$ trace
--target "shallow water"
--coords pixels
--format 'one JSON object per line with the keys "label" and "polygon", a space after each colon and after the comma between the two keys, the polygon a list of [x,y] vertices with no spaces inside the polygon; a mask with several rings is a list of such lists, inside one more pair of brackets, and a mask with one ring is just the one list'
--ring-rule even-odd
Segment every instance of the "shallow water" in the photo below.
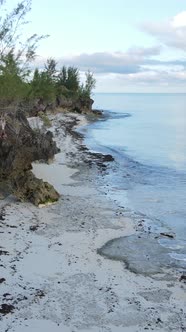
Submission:
{"label": "shallow water", "polygon": [[[94,107],[106,110],[108,117],[106,121],[99,121],[90,125],[89,129],[86,133],[86,142],[89,147],[97,151],[112,153],[116,160],[116,165],[115,170],[109,172],[105,179],[110,185],[110,196],[124,206],[130,211],[148,220],[148,224],[153,232],[167,231],[174,234],[178,245],[185,246],[186,222],[186,204],[185,200],[186,192],[186,94],[98,94],[94,96],[95,102]],[[183,251],[181,256],[176,255],[174,249],[169,248],[171,257],[177,260],[181,260],[185,261],[186,256]]]}

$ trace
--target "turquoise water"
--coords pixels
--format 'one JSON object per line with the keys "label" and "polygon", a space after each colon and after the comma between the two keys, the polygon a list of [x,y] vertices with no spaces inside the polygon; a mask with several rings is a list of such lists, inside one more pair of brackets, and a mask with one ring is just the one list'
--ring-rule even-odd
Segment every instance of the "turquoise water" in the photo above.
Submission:
{"label": "turquoise water", "polygon": [[112,112],[114,111],[120,114],[129,113],[131,116],[124,119],[111,119],[102,126],[101,132],[97,130],[93,132],[94,139],[98,141],[100,145],[105,145],[105,140],[110,147],[118,147],[125,152],[137,160],[144,163],[159,165],[179,170],[186,171],[186,95],[178,94],[169,95],[163,94],[97,94],[95,97],[95,107],[106,109]]}
{"label": "turquoise water", "polygon": [[[88,130],[87,143],[91,148],[95,150],[113,154],[116,161],[114,168],[106,175],[106,180],[110,186],[110,196],[115,199],[133,213],[140,215],[149,221],[150,229],[156,232],[165,231],[173,233],[176,239],[178,247],[185,247],[186,221],[186,112],[186,94],[96,94],[94,97],[95,102],[94,107],[104,110],[107,116],[107,120],[97,122],[91,125]],[[186,255],[173,253],[171,252],[176,259],[186,260]]]}

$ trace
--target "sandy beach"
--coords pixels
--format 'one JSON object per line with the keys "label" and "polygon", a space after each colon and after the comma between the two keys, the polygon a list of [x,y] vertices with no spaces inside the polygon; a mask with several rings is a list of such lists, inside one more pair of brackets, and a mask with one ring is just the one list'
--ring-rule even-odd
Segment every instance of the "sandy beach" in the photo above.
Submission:
{"label": "sandy beach", "polygon": [[85,115],[66,114],[61,113],[51,116],[53,135],[61,151],[50,164],[34,163],[33,168],[34,174],[52,184],[61,195],[58,203],[48,206],[38,208],[29,203],[22,203],[10,197],[0,202],[0,231],[1,235],[0,252],[0,332],[74,332],[78,331],[109,332],[168,331],[186,331],[186,315],[185,311],[186,297],[184,280],[180,280],[180,273],[173,270],[165,270],[161,273],[149,276],[131,272],[123,262],[108,259],[98,254],[97,250],[106,244],[109,240],[138,233],[138,224],[124,213],[124,207],[118,205],[107,197],[108,188],[101,185],[105,172],[109,171],[109,166],[87,150],[83,143],[82,135],[74,132],[73,128],[88,124]]}

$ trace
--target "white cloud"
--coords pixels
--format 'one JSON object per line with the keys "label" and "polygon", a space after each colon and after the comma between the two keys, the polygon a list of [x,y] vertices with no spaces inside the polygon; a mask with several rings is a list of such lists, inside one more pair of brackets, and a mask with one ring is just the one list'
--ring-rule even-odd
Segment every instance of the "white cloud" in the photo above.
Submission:
{"label": "white cloud", "polygon": [[[125,52],[115,52],[111,53],[107,52],[100,52],[89,54],[84,53],[77,55],[72,55],[58,58],[56,60],[58,64],[58,68],[60,68],[64,65],[78,67],[81,75],[81,79],[83,79],[83,73],[89,69],[93,72],[97,82],[97,86],[96,91],[118,92],[131,91],[157,91],[161,92],[161,88],[168,91],[173,91],[181,92],[185,91],[186,81],[186,60],[175,60],[164,61],[157,59],[157,56],[161,55],[161,47],[157,46],[148,48],[142,47],[131,48]],[[39,59],[36,65],[43,69],[43,64],[47,59]],[[155,27],[153,31],[162,31],[162,25],[160,25]],[[164,27],[167,37],[167,31]],[[169,29],[170,27],[170,21],[169,23]]]}
{"label": "white cloud", "polygon": [[[138,72],[141,70],[141,66],[146,64],[146,62],[151,60],[153,56],[156,56],[160,54],[161,49],[158,45],[154,47],[148,47],[150,48],[140,47],[132,48],[125,52],[115,52],[111,53],[107,52],[98,52],[90,54],[84,53],[77,55],[66,56],[58,58],[56,60],[58,64],[58,67],[62,67],[63,65],[72,66],[78,67],[81,71],[86,71],[89,69],[95,73],[119,73],[126,74]],[[47,59],[41,58],[36,58],[35,65],[42,68]]]}
{"label": "white cloud", "polygon": [[146,84],[151,85],[155,83],[159,84],[168,85],[176,85],[174,84],[185,85],[186,83],[186,71],[166,71],[158,70],[160,71],[153,70],[149,70],[151,71],[140,72],[132,74],[126,75],[118,75],[118,79],[119,78],[123,77],[124,80],[130,82],[137,83],[145,85]]}
{"label": "white cloud", "polygon": [[132,48],[125,52],[115,52],[111,53],[107,52],[100,52],[89,54],[83,53],[83,54],[65,57],[58,60],[59,64],[64,63],[68,65],[72,65],[76,66],[82,70],[90,69],[95,72],[108,73],[132,73],[140,71],[140,65],[144,63],[148,59],[152,57],[160,54],[160,49],[159,45],[154,47],[147,48],[143,47],[137,48]]}
{"label": "white cloud", "polygon": [[186,11],[180,13],[179,14],[174,17],[173,16],[172,23],[173,27],[175,28],[186,27]]}
{"label": "white cloud", "polygon": [[185,93],[186,79],[186,71],[181,73],[182,72],[177,72],[155,71],[152,70],[148,72],[143,72],[131,74],[115,74],[95,75],[97,79],[96,91],[99,92],[151,92],[149,93],[156,92],[170,92],[174,93],[176,92]]}
{"label": "white cloud", "polygon": [[141,28],[146,32],[152,35],[157,38],[163,44],[169,47],[172,47],[177,48],[183,51],[186,51],[186,11],[184,11],[169,19],[161,22],[147,22],[143,24],[142,24]]}

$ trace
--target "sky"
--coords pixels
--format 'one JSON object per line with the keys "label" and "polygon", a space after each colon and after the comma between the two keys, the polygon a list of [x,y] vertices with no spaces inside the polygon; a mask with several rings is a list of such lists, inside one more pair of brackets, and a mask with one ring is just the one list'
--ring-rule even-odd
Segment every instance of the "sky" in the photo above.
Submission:
{"label": "sky", "polygon": [[[31,22],[24,27],[23,33],[26,35],[34,33],[51,35],[41,42],[37,52],[36,65],[41,67],[48,57],[55,57],[60,68],[63,64],[77,66],[82,74],[88,70],[92,71],[97,81],[95,92],[137,92],[152,93],[156,92],[179,93],[186,92],[186,0],[51,0],[32,0],[32,8],[27,18]],[[12,6],[17,3],[17,0],[7,0],[7,5]]]}

